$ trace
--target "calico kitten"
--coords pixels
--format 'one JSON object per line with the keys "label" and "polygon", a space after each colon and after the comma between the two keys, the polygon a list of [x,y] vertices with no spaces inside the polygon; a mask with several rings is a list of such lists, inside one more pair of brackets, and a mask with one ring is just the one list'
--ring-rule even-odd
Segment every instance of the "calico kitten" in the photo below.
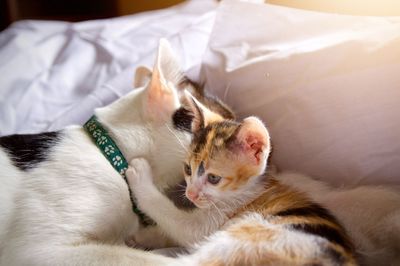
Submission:
{"label": "calico kitten", "polygon": [[277,179],[264,173],[270,149],[269,134],[262,122],[254,117],[245,118],[241,123],[225,119],[209,110],[195,99],[190,99],[194,112],[194,119],[192,123],[193,138],[184,168],[186,184],[186,195],[198,208],[188,212],[179,209],[152,185],[152,172],[145,159],[135,159],[131,162],[132,166],[127,172],[128,180],[137,198],[139,206],[153,219],[167,235],[181,245],[188,248],[210,237],[195,248],[193,255],[179,257],[175,263],[182,262],[182,265],[356,265],[353,246],[342,226],[329,212],[309,199],[305,194],[280,183]]}

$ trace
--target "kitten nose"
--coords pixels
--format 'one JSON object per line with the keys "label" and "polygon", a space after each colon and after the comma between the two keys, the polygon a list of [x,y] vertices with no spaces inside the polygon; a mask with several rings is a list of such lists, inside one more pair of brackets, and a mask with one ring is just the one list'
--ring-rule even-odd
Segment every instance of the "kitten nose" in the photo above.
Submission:
{"label": "kitten nose", "polygon": [[199,195],[198,192],[192,189],[188,189],[187,192],[187,197],[191,200],[195,200],[197,199]]}

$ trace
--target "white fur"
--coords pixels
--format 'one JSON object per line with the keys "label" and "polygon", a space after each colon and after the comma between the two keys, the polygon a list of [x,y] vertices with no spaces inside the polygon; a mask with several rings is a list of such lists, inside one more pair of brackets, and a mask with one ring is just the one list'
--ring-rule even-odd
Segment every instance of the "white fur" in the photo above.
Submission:
{"label": "white fur", "polygon": [[7,173],[3,176],[2,176],[0,188],[0,251],[1,256],[1,250],[5,243],[1,240],[5,238],[5,236],[7,229],[10,225],[11,221],[10,217],[12,216],[15,206],[13,198],[15,194],[18,189],[19,183],[23,177],[16,169],[12,164],[8,156],[5,152],[0,149],[0,168],[2,172]]}
{"label": "white fur", "polygon": [[[82,128],[73,126],[62,131],[61,141],[53,147],[49,159],[29,171],[21,171],[12,165],[4,152],[0,150],[0,201],[0,265],[151,265],[168,263],[170,259],[126,247],[123,241],[138,229],[138,219],[132,211],[126,183],[105,158]],[[160,189],[170,184],[174,184],[181,174],[181,164],[190,136],[173,129],[171,119],[163,120],[156,117],[149,119],[146,107],[149,103],[149,90],[153,81],[144,88],[135,90],[109,106],[96,111],[96,114],[129,161],[135,157],[143,157],[148,159],[157,177],[155,182]],[[161,41],[158,58],[154,71],[159,71],[171,90],[161,92],[177,98],[177,94],[171,83],[177,80],[176,70],[164,69],[171,65],[173,61],[166,43]],[[179,107],[178,99],[159,105],[173,110]],[[179,143],[175,135],[179,137]]]}

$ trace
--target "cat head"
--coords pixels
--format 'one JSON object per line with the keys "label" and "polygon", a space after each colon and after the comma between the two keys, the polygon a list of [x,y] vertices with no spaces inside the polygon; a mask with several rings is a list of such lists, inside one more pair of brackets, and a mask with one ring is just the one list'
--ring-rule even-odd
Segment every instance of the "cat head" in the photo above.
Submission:
{"label": "cat head", "polygon": [[224,207],[231,205],[241,205],[254,194],[255,190],[262,187],[263,176],[270,151],[269,133],[263,123],[257,117],[249,117],[240,122],[225,119],[211,111],[195,99],[189,96],[194,114],[192,125],[193,137],[187,159],[184,167],[185,179],[187,184],[186,191],[186,197],[194,203],[198,208],[207,208],[214,205]]}
{"label": "cat head", "polygon": [[114,140],[117,144],[128,161],[138,157],[146,158],[152,166],[157,185],[163,187],[174,184],[181,178],[181,163],[184,158],[186,150],[190,143],[190,133],[177,129],[172,118],[174,113],[182,106],[177,86],[181,83],[183,76],[182,72],[169,44],[166,40],[161,39],[159,45],[155,62],[152,70],[143,67],[137,68],[134,83],[137,87],[127,94],[111,104],[105,107],[95,110],[99,120],[107,129]]}

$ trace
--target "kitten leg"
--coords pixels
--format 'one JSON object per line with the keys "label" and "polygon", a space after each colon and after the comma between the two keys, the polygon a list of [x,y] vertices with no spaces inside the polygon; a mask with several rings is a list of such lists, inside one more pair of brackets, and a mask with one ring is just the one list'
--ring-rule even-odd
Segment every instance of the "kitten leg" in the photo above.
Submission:
{"label": "kitten leg", "polygon": [[[178,209],[169,199],[156,188],[152,181],[153,177],[152,176],[151,169],[148,163],[145,159],[135,159],[131,161],[130,166],[126,173],[129,185],[136,199],[137,199],[138,207],[154,220],[155,220],[158,226],[167,234],[181,245],[186,246],[203,238],[203,236],[208,235],[208,230],[210,230],[209,222],[205,221],[208,217],[206,213],[200,213],[199,209],[196,209],[190,212]],[[196,231],[192,229],[196,227]]]}

